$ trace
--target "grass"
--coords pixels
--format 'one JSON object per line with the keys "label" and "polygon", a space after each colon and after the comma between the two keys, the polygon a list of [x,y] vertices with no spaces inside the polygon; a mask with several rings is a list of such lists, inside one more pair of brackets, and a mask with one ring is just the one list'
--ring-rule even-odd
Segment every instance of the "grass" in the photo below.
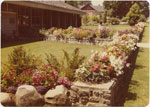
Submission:
{"label": "grass", "polygon": [[150,34],[149,29],[149,23],[146,23],[145,32],[144,30],[142,41],[140,42],[144,43],[148,43],[149,42],[150,44],[149,36],[149,32]]}
{"label": "grass", "polygon": [[134,71],[131,81],[129,85],[129,88],[126,99],[124,106],[127,107],[133,107],[131,106],[138,107],[136,106],[140,107],[144,107],[148,105],[149,101],[149,49],[145,48],[140,48],[136,62],[135,70]]}
{"label": "grass", "polygon": [[[147,48],[140,48],[136,62],[136,66],[134,71],[133,76],[129,85],[129,89],[124,106],[128,107],[135,106],[141,106],[143,107],[148,105],[149,101],[149,49]],[[147,23],[143,34],[142,41],[140,42],[145,43],[150,42],[149,39],[149,24]]]}
{"label": "grass", "polygon": [[[114,29],[117,30],[126,29],[131,27],[128,25],[109,25],[104,27],[109,27]],[[98,24],[97,26],[81,26],[81,28],[92,29],[97,29],[98,28]]]}
{"label": "grass", "polygon": [[80,47],[80,54],[88,57],[90,56],[92,48],[94,50],[99,50],[101,49],[100,46],[85,45],[81,44],[73,44],[69,43],[57,42],[43,41],[39,41],[41,42],[34,42],[26,44],[13,46],[12,47],[2,48],[1,51],[1,59],[2,63],[6,63],[8,59],[8,54],[11,52],[14,47],[18,46],[22,46],[26,49],[31,51],[29,52],[31,52],[37,56],[41,56],[40,57],[44,62],[46,57],[45,54],[46,53],[51,53],[58,57],[59,59],[63,57],[63,51],[62,51],[63,49],[67,51],[68,53],[72,53],[74,49],[78,47],[79,49]]}

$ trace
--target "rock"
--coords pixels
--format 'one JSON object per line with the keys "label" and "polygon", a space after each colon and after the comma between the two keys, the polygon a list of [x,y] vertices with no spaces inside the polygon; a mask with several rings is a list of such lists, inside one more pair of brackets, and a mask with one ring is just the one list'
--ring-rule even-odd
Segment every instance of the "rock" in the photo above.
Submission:
{"label": "rock", "polygon": [[23,85],[19,87],[18,87],[17,91],[15,97],[16,95],[16,105],[19,106],[43,106],[44,105],[44,101],[43,98],[37,91],[33,86],[29,85]]}
{"label": "rock", "polygon": [[53,105],[65,105],[67,100],[67,92],[68,92],[66,88],[62,85],[59,85],[58,87],[57,85],[55,89],[51,89],[46,93],[44,97],[45,101],[45,102],[49,103]]}
{"label": "rock", "polygon": [[0,92],[1,99],[0,100],[1,104],[4,106],[15,106],[15,104],[14,99],[15,95],[10,93]]}

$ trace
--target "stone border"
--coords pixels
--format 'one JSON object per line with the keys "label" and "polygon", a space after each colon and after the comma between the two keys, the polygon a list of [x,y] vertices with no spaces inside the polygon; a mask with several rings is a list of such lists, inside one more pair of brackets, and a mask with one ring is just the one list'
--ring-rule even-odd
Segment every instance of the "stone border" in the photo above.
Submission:
{"label": "stone border", "polygon": [[112,40],[113,39],[109,39],[107,38],[108,39],[94,38],[89,38],[91,39],[85,38],[78,40],[74,38],[64,38],[57,36],[59,37],[55,36],[51,35],[51,36],[46,37],[42,40],[51,41],[58,41],[66,43],[74,43],[79,44],[94,45],[99,45],[103,44],[107,42],[111,42]]}
{"label": "stone border", "polygon": [[[113,79],[106,83],[98,84],[92,85],[94,84],[89,84],[82,82],[78,81],[74,82],[71,88],[71,92],[70,90],[71,95],[71,99],[73,99],[72,104],[74,106],[123,106],[123,105],[125,101],[125,97],[128,90],[129,83],[131,79],[132,75],[132,74],[134,70],[135,63],[139,48],[138,50],[138,47],[135,51],[131,52],[131,53],[128,59],[128,62],[131,63],[132,66],[129,68],[124,68],[124,73],[118,77]],[[73,91],[76,90],[78,91]]]}

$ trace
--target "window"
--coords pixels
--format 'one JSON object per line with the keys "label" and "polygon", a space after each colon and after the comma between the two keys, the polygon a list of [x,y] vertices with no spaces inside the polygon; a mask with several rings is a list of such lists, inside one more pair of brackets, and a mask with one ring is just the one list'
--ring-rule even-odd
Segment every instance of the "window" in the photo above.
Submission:
{"label": "window", "polygon": [[28,7],[23,7],[19,6],[18,20],[19,25],[24,26],[29,26],[30,24],[30,8]]}
{"label": "window", "polygon": [[32,11],[32,25],[35,26],[40,26],[42,22],[42,18],[40,17],[42,17],[41,13],[42,15],[42,11],[39,9],[37,9],[33,8]]}
{"label": "window", "polygon": [[1,9],[3,11],[7,11],[7,4],[3,2],[1,6],[2,6]]}
{"label": "window", "polygon": [[10,18],[9,21],[10,24],[15,24],[15,18]]}
{"label": "window", "polygon": [[17,12],[17,6],[12,4],[8,4],[8,11],[11,12]]}

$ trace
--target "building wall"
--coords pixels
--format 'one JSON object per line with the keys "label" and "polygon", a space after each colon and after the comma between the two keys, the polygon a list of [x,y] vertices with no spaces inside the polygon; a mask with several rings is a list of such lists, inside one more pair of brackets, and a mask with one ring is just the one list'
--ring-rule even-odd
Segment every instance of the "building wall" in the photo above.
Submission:
{"label": "building wall", "polygon": [[[16,19],[16,31],[19,36],[28,36],[30,37],[33,31],[33,29],[37,29],[38,30],[44,28],[48,29],[49,28],[53,27],[62,28],[68,28],[70,26],[77,27],[81,26],[81,20],[80,15],[71,13],[62,12],[51,10],[35,8],[33,8],[25,6],[17,5],[3,2],[2,4],[2,16],[4,15],[3,13],[5,12],[9,13],[4,17],[8,17],[10,16],[9,12],[11,12],[15,13]],[[11,27],[7,28],[4,27],[3,30],[3,34],[7,34],[5,33],[9,30],[12,31],[15,29]],[[2,19],[2,22],[6,21],[3,19]],[[2,23],[2,28],[3,26],[3,24],[5,23]]]}

